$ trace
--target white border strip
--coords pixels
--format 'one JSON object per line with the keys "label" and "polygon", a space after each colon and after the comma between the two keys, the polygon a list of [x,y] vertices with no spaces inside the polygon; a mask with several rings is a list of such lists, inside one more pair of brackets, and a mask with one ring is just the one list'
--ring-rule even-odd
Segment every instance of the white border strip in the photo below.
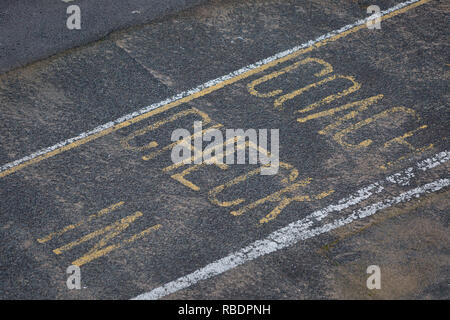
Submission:
{"label": "white border strip", "polygon": [[[213,86],[228,80],[273,61],[284,57],[300,50],[310,47],[319,42],[335,36],[344,32],[352,28],[366,23],[374,18],[371,16],[347,25],[339,29],[335,30],[295,47],[276,54],[223,76],[207,82],[192,89],[180,93],[160,102],[150,105],[132,113],[130,113],[119,118],[97,127],[92,130],[84,132],[75,137],[69,138],[54,145],[40,150],[22,158],[9,163],[5,164],[0,167],[0,173],[40,156],[44,155],[55,150],[108,129],[116,125],[137,117],[153,110],[164,106]],[[408,6],[421,0],[410,0],[398,4],[386,10],[382,11],[378,17],[380,17]]]}
{"label": "white border strip", "polygon": [[[209,264],[204,267],[193,272],[136,297],[132,300],[155,300],[189,287],[199,282],[223,273],[254,259],[290,246],[300,241],[308,239],[333,230],[360,219],[373,215],[379,211],[400,203],[419,197],[425,194],[438,191],[450,185],[450,179],[444,178],[404,192],[397,196],[383,200],[356,210],[346,217],[336,219],[332,222],[311,229],[315,221],[318,222],[325,218],[332,212],[339,212],[365,200],[375,193],[381,192],[384,188],[382,184],[386,182],[396,183],[388,178],[386,180],[375,183],[359,190],[353,195],[323,209],[314,212],[305,217],[269,234],[264,240],[258,240],[243,248],[223,258]],[[450,151],[444,151],[432,157],[417,163],[416,168],[423,171],[433,168],[448,161],[450,157]],[[400,172],[412,172],[412,167]]]}

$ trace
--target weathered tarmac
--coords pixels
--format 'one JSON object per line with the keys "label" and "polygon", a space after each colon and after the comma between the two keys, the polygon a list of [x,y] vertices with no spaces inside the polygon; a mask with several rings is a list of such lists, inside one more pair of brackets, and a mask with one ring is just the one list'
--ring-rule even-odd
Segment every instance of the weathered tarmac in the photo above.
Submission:
{"label": "weathered tarmac", "polygon": [[[284,233],[300,240],[284,247],[283,237],[277,238],[279,249],[253,258],[244,255],[244,264],[219,263],[225,270],[209,278],[204,270],[197,282],[188,278],[189,285],[157,297],[168,299],[448,299],[449,234],[448,229],[449,195],[449,89],[450,63],[448,37],[449,6],[443,1],[417,1],[384,16],[379,30],[353,24],[368,15],[363,7],[352,1],[312,1],[311,13],[308,2],[289,0],[212,1],[152,23],[114,33],[104,39],[0,75],[0,241],[0,297],[4,299],[129,299],[163,286],[248,247],[263,252],[256,242],[334,205],[338,206],[308,227],[311,232]],[[192,129],[195,120],[224,129],[280,129],[280,172],[273,176],[251,175],[258,165],[189,165],[173,168],[168,148],[174,128]],[[33,153],[196,87],[269,57],[273,58],[181,98],[166,103],[76,141],[69,141],[37,156]],[[68,290],[66,268],[72,264],[81,265],[82,290]],[[382,290],[370,290],[366,288],[367,266],[379,265],[382,277]],[[308,42],[351,23],[353,27],[308,44]],[[401,1],[376,1],[383,11]],[[360,199],[347,206],[341,205],[355,193]],[[282,56],[273,55],[306,44]],[[6,165],[21,158],[21,163]]]}

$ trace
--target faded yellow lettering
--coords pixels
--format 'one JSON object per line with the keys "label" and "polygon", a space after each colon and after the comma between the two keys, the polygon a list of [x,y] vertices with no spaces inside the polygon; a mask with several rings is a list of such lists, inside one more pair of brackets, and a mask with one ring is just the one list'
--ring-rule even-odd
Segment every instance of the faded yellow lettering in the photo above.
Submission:
{"label": "faded yellow lettering", "polygon": [[269,74],[259,78],[251,82],[247,85],[249,93],[253,95],[258,97],[265,98],[272,97],[280,94],[284,91],[280,89],[271,91],[266,93],[262,93],[256,90],[255,87],[263,83],[278,77],[282,75],[292,71],[296,69],[301,65],[313,62],[320,64],[325,67],[319,72],[314,74],[314,76],[319,77],[323,76],[332,72],[333,70],[332,66],[327,62],[321,59],[315,58],[306,58],[282,69],[278,71],[273,72]]}
{"label": "faded yellow lettering", "polygon": [[309,105],[302,109],[295,111],[298,112],[307,112],[312,110],[321,105],[329,103],[335,100],[343,97],[360,89],[361,85],[351,76],[337,75],[333,75],[314,83],[308,85],[300,89],[291,92],[280,97],[275,100],[274,105],[277,109],[282,109],[285,102],[294,98],[310,90],[310,89],[318,87],[326,83],[340,79],[345,79],[351,82],[352,86],[336,94],[330,95],[316,102]]}

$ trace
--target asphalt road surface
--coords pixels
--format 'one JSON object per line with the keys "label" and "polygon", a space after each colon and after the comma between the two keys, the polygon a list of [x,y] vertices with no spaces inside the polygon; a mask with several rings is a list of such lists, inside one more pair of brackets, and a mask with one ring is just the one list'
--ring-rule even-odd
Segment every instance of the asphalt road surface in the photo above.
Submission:
{"label": "asphalt road surface", "polygon": [[[95,0],[2,0],[0,4],[0,73],[5,72],[74,47],[83,45],[100,39],[114,31],[152,21],[183,10],[206,1],[204,0],[129,0],[125,1]],[[74,12],[69,6],[76,5],[80,10],[81,29],[69,29],[66,22]]]}
{"label": "asphalt road surface", "polygon": [[[4,299],[194,299],[448,299],[449,235],[449,99],[450,53],[448,39],[449,2],[436,0],[372,1],[382,9],[380,29],[367,29],[367,3],[346,0],[310,2],[297,0],[211,1],[156,21],[110,34],[104,39],[0,75],[0,297]],[[179,128],[193,132],[193,121],[202,121],[203,128],[234,129],[279,129],[280,169],[275,175],[260,175],[260,164],[176,164],[171,161],[172,132]],[[68,290],[66,269],[72,264],[81,267],[81,290]],[[381,290],[367,288],[368,266],[377,265],[381,273]]]}

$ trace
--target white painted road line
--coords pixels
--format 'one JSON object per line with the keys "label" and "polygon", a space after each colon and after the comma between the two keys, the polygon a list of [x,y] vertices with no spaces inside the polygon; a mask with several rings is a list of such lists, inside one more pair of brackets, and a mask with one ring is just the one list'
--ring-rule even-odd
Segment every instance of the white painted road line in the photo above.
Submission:
{"label": "white painted road line", "polygon": [[[367,23],[372,17],[368,17],[345,26],[339,29],[332,31],[317,38],[285,51],[276,54],[223,76],[205,83],[187,91],[182,92],[163,101],[151,105],[97,127],[92,130],[84,132],[75,137],[70,138],[55,144],[55,145],[42,149],[22,158],[9,163],[5,164],[0,167],[0,177],[5,176],[7,172],[18,166],[55,151],[69,145],[99,134],[100,133],[138,117],[151,111],[162,107],[186,97],[196,94],[208,88],[212,87],[243,74],[279,59],[299,51],[303,49],[311,47],[320,42],[334,37],[343,33],[353,28]],[[398,4],[380,13],[380,17],[384,16],[416,3],[423,2],[425,0],[410,0]]]}
{"label": "white painted road line", "polygon": [[[343,199],[334,204],[310,214],[305,218],[294,222],[272,233],[263,240],[258,240],[247,246],[192,273],[133,298],[135,300],[155,300],[189,287],[199,282],[223,273],[254,259],[290,246],[300,241],[308,239],[344,226],[356,220],[365,218],[399,203],[406,202],[425,194],[438,191],[450,185],[450,179],[445,178],[411,189],[396,196],[366,206],[356,210],[346,217],[336,219],[332,222],[313,228],[313,224],[323,220],[332,212],[339,212],[357,204],[382,191],[386,182],[397,183],[387,178],[361,189],[351,196]],[[428,159],[418,162],[415,167],[408,168],[399,174],[410,173],[414,170],[425,171],[436,167],[448,161],[450,156],[450,151],[443,151]]]}

